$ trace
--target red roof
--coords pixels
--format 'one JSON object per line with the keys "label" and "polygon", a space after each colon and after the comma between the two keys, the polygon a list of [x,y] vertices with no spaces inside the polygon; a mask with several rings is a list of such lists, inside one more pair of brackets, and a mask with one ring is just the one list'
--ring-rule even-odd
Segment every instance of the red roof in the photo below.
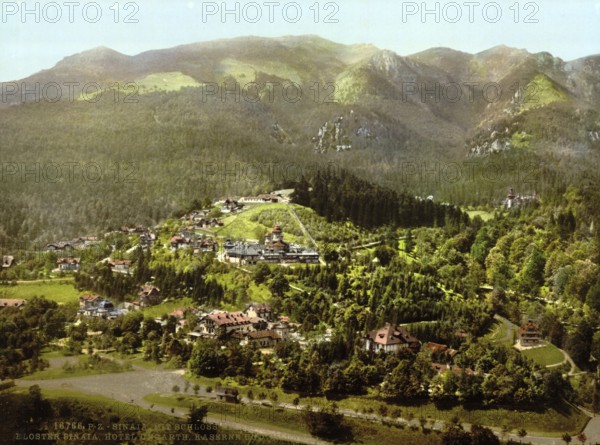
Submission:
{"label": "red roof", "polygon": [[448,350],[448,346],[447,345],[430,342],[429,341],[426,345],[428,349],[431,353],[439,353],[444,352]]}
{"label": "red roof", "polygon": [[263,331],[256,331],[250,332],[246,334],[247,337],[253,340],[265,339],[267,338],[273,340],[281,340],[281,336],[276,332],[272,330],[265,330]]}
{"label": "red roof", "polygon": [[249,317],[244,316],[241,312],[232,312],[232,313],[221,311],[223,312],[216,312],[208,315],[208,318],[214,322],[218,326],[235,326],[240,325],[249,324],[253,323],[253,319]]}
{"label": "red roof", "polygon": [[114,260],[109,263],[109,264],[114,265],[130,265],[131,263],[131,261],[129,260]]}
{"label": "red roof", "polygon": [[540,332],[540,326],[535,323],[531,321],[528,321],[527,323],[522,326],[519,330],[519,334],[527,333],[534,334],[539,334]]}

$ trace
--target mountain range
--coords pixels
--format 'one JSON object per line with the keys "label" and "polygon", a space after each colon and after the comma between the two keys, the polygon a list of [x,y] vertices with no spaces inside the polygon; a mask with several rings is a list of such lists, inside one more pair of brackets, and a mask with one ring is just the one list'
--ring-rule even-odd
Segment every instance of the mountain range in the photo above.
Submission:
{"label": "mountain range", "polygon": [[[136,216],[148,222],[183,205],[195,196],[259,190],[294,179],[288,176],[215,180],[197,172],[211,163],[265,164],[292,163],[304,168],[334,164],[390,187],[457,202],[479,204],[497,199],[515,182],[512,176],[493,185],[440,180],[440,163],[475,162],[483,172],[491,159],[504,165],[547,162],[552,165],[537,172],[548,177],[571,174],[561,182],[566,184],[584,168],[596,166],[600,145],[600,54],[566,62],[548,53],[533,53],[500,45],[474,55],[446,48],[434,48],[405,57],[370,45],[343,45],[314,36],[273,38],[250,37],[195,43],[128,56],[103,46],[64,58],[51,68],[3,85],[0,106],[0,150],[5,163],[97,162],[105,166],[132,163],[140,182],[123,196],[122,184],[104,184],[101,195],[110,197],[110,204],[96,204],[98,193],[88,182],[71,190],[64,180],[41,187],[25,179],[15,190],[19,175],[5,173],[1,187],[5,190],[31,191],[49,199],[27,200],[35,213],[55,202],[57,190],[88,208],[85,221],[105,219],[119,206],[134,209],[127,202],[146,202]],[[539,193],[558,184],[554,180],[522,186]],[[4,199],[16,199],[17,194],[3,193]],[[578,166],[570,174],[562,166]],[[79,217],[69,216],[77,227]]]}

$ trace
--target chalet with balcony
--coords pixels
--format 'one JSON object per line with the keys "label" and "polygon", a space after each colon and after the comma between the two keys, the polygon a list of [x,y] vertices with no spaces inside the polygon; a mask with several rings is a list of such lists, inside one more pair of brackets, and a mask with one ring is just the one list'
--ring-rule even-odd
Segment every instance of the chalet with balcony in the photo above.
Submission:
{"label": "chalet with balcony", "polygon": [[85,295],[81,295],[79,298],[79,303],[80,309],[84,309],[97,306],[95,304],[103,298],[98,295],[92,294],[87,294]]}
{"label": "chalet with balcony", "polygon": [[81,264],[80,258],[69,257],[65,258],[58,258],[57,263],[58,269],[62,272],[78,272],[80,269],[80,262]]}
{"label": "chalet with balcony", "polygon": [[242,334],[254,331],[262,326],[266,327],[266,322],[259,318],[252,318],[247,316],[240,312],[213,311],[202,318],[200,322],[198,331],[200,335],[215,336],[226,335],[237,332]]}
{"label": "chalet with balcony", "polygon": [[530,320],[521,327],[518,332],[519,336],[519,343],[521,347],[532,347],[541,345],[542,337],[540,326]]}
{"label": "chalet with balcony", "polygon": [[130,269],[132,262],[129,260],[112,260],[108,263],[112,271],[112,272],[117,273],[128,274],[130,273]]}
{"label": "chalet with balcony", "polygon": [[274,346],[279,342],[282,341],[282,337],[278,333],[273,330],[263,330],[259,331],[253,331],[242,334],[242,339],[239,344],[243,346],[250,344],[255,344],[262,348],[270,348]]}
{"label": "chalet with balcony", "polygon": [[252,303],[247,306],[243,312],[244,315],[251,318],[261,318],[268,321],[271,321],[273,312],[271,306],[265,303]]}
{"label": "chalet with balcony", "polygon": [[133,303],[140,303],[138,304],[140,308],[152,306],[159,304],[162,300],[162,296],[159,288],[149,283],[142,286],[140,291],[138,293],[138,301]]}
{"label": "chalet with balcony", "polygon": [[418,339],[414,337],[402,326],[387,323],[384,327],[372,331],[365,337],[365,349],[369,351],[382,352],[397,352],[402,349],[408,348],[416,352],[420,349],[421,343]]}

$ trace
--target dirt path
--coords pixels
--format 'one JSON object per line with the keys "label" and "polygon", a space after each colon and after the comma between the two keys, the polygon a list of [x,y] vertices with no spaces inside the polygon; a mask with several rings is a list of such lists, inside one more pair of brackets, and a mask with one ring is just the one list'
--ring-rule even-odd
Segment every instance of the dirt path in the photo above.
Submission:
{"label": "dirt path", "polygon": [[[311,242],[314,249],[317,250],[317,246],[316,242],[303,223],[290,203],[286,203],[286,206],[289,212],[295,219],[298,223],[305,237]],[[327,265],[323,258],[319,257],[319,261],[321,265],[325,266]]]}
{"label": "dirt path", "polygon": [[494,317],[495,319],[506,326],[506,333],[504,337],[499,339],[493,340],[496,342],[505,343],[512,342],[513,340],[513,333],[517,328],[518,327],[505,318],[500,316],[496,314]]}

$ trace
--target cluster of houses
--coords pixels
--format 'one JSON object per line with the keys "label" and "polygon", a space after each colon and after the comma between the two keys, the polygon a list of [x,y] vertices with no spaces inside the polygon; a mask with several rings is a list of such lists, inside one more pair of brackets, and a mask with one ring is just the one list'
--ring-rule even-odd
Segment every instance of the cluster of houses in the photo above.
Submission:
{"label": "cluster of houses", "polygon": [[126,302],[118,307],[110,300],[95,294],[87,294],[79,297],[79,314],[84,317],[114,318],[129,311],[139,310],[162,303],[162,296],[159,288],[147,282],[140,290],[135,301],[131,302]]}
{"label": "cluster of houses", "polygon": [[209,252],[216,252],[218,249],[218,244],[215,239],[202,235],[197,234],[192,231],[186,229],[175,235],[170,240],[170,247],[173,252],[180,249],[192,248],[194,254],[197,254]]}
{"label": "cluster of houses", "polygon": [[[416,353],[420,351],[422,347],[422,343],[415,337],[403,326],[386,323],[383,327],[371,331],[365,336],[364,343],[366,351],[394,353],[404,350],[410,350]],[[457,355],[458,351],[443,344],[429,342],[425,344],[426,350],[430,353],[432,360],[432,368],[436,373],[441,374],[447,371],[451,371],[457,374],[466,373],[471,375],[476,372],[469,368],[461,368],[453,364],[454,357]]]}
{"label": "cluster of houses", "polygon": [[319,256],[316,251],[293,244],[287,243],[284,239],[283,231],[281,226],[275,226],[272,231],[267,233],[265,237],[264,244],[255,244],[244,242],[233,242],[228,239],[224,245],[223,260],[231,263],[243,265],[250,264],[255,264],[261,262],[285,264],[288,263],[312,263],[314,264],[319,262]]}
{"label": "cluster of houses", "polygon": [[[81,267],[81,259],[76,257],[61,257],[57,259],[57,267],[56,271],[67,273],[72,272],[78,272]],[[107,260],[108,264],[112,272],[116,273],[127,274],[131,274],[131,270],[132,260]]]}
{"label": "cluster of houses", "polygon": [[79,314],[84,317],[93,317],[110,319],[114,319],[123,313],[122,309],[118,308],[109,300],[93,294],[79,296]]}
{"label": "cluster of houses", "polygon": [[506,198],[503,202],[503,207],[507,209],[513,209],[528,204],[533,203],[538,201],[538,198],[535,192],[531,195],[527,195],[515,194],[513,188],[510,188]]}
{"label": "cluster of houses", "polygon": [[[292,324],[284,317],[279,317],[276,321],[271,307],[267,304],[251,303],[243,311],[235,312],[216,310],[206,313],[200,313],[197,325],[190,330],[187,335],[189,339],[194,340],[198,338],[211,338],[227,336],[238,340],[241,345],[255,344],[261,348],[269,348],[282,341],[289,339],[295,331],[297,325]],[[171,314],[183,318],[182,309],[175,313]]]}
{"label": "cluster of houses", "polygon": [[224,224],[221,219],[209,216],[211,211],[212,210],[205,209],[203,210],[195,210],[187,214],[180,218],[181,221],[189,222],[196,229],[203,229],[207,230],[222,227]]}
{"label": "cluster of houses", "polygon": [[221,202],[217,203],[222,205],[220,209],[223,214],[236,214],[242,212],[244,209],[244,205],[240,203],[237,198],[228,198]]}
{"label": "cluster of houses", "polygon": [[84,236],[76,239],[64,241],[60,241],[49,243],[45,246],[44,250],[47,252],[62,252],[69,251],[75,249],[84,249],[98,244],[100,240],[97,236]]}
{"label": "cluster of houses", "polygon": [[216,204],[221,206],[220,209],[223,214],[234,214],[239,213],[245,209],[245,205],[252,204],[278,203],[285,202],[290,202],[290,193],[287,191],[276,191],[269,193],[259,194],[255,196],[233,197],[229,197],[224,200],[216,202]]}
{"label": "cluster of houses", "polygon": [[253,204],[270,203],[289,202],[289,197],[284,196],[280,194],[274,193],[267,194],[260,194],[256,196],[246,197],[239,198],[238,202],[245,204]]}

